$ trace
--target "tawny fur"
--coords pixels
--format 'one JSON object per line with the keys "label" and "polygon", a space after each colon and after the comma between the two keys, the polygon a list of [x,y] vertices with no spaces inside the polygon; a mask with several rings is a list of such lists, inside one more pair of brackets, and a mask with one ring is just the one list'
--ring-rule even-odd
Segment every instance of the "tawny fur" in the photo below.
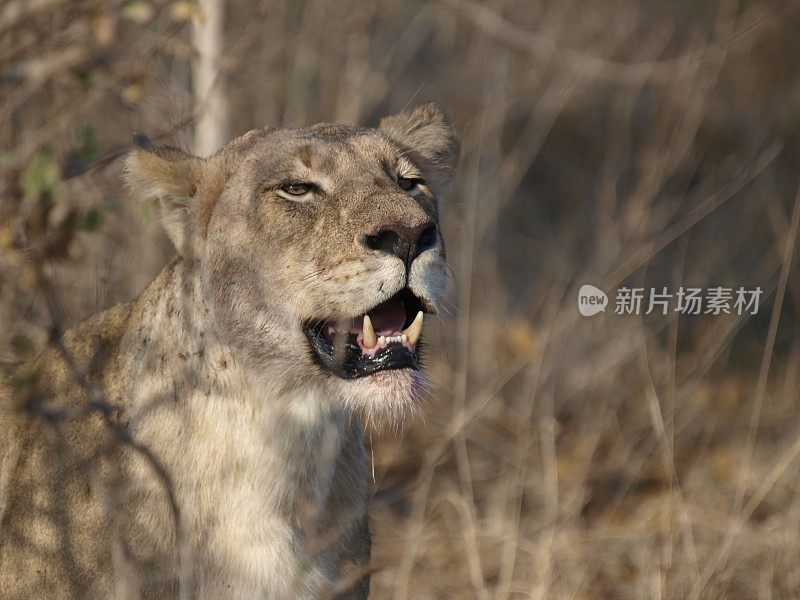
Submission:
{"label": "tawny fur", "polygon": [[[438,222],[439,205],[457,161],[458,147],[452,126],[438,107],[428,105],[385,119],[378,130],[328,124],[297,130],[256,130],[236,139],[211,158],[197,158],[173,149],[143,146],[128,158],[127,178],[134,195],[160,201],[163,223],[180,253],[132,303],[112,308],[67,331],[60,346],[47,347],[37,362],[34,379],[0,383],[0,598],[39,599],[197,598],[208,599],[367,597],[369,586],[368,476],[360,420],[363,413],[390,418],[413,406],[421,392],[421,374],[404,368],[346,382],[323,370],[313,359],[300,326],[309,319],[357,317],[408,285],[433,312],[441,303],[446,282],[443,243],[422,253],[407,270],[401,259],[364,247],[362,236],[388,223]],[[309,203],[293,203],[275,194],[276,185],[287,180],[316,182],[325,194]],[[429,183],[412,196],[396,185],[396,175],[424,178]],[[163,467],[169,486],[156,470]]]}

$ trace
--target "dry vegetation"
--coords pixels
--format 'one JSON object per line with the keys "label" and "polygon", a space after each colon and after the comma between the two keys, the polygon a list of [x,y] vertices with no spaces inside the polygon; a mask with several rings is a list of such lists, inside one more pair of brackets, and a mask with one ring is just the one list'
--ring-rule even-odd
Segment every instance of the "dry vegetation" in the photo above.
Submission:
{"label": "dry vegetation", "polygon": [[[451,314],[443,316],[429,345],[427,361],[434,385],[424,417],[399,433],[370,433],[374,472],[374,598],[800,598],[800,407],[798,397],[800,286],[796,277],[800,149],[800,5],[792,1],[641,0],[512,2],[352,0],[338,2],[227,0],[223,73],[231,135],[264,125],[290,126],[322,121],[375,122],[382,113],[433,98],[451,110],[463,137],[460,178],[447,203],[446,232],[454,282]],[[189,147],[196,118],[189,19],[204,18],[192,2],[164,0],[3,0],[0,7],[0,354],[5,375],[36,356],[51,332],[137,294],[173,253],[150,207],[121,191],[119,157],[134,129]],[[611,290],[620,285],[761,287],[766,291],[758,316],[578,316],[575,295],[583,282]]]}

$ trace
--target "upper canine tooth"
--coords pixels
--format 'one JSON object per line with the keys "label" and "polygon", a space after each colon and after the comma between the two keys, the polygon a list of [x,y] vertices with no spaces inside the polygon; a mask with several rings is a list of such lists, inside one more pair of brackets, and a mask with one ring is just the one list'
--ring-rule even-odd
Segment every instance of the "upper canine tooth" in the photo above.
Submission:
{"label": "upper canine tooth", "polygon": [[375,332],[374,328],[368,315],[364,315],[363,320],[363,342],[365,347],[369,349],[373,349],[377,345],[378,339]]}
{"label": "upper canine tooth", "polygon": [[421,334],[423,325],[423,320],[424,316],[422,311],[419,311],[414,320],[403,332],[407,336],[409,344],[413,346],[416,344]]}

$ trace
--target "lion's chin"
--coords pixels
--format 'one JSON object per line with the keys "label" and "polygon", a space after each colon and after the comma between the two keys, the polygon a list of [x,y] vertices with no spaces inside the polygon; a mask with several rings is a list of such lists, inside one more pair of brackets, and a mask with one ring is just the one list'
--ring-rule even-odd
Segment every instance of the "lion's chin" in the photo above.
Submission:
{"label": "lion's chin", "polygon": [[407,368],[380,371],[364,377],[348,380],[338,380],[339,396],[347,407],[363,415],[368,425],[399,427],[408,417],[420,408],[424,391],[428,381],[423,372],[416,369]]}

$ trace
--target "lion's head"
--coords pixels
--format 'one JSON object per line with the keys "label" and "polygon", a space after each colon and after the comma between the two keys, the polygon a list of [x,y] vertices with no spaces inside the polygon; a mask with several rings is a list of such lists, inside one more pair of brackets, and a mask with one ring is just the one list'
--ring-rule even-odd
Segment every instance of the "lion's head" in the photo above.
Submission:
{"label": "lion's head", "polygon": [[209,158],[195,157],[173,148],[154,146],[141,136],[135,138],[138,147],[128,160],[127,179],[135,193],[160,199],[164,227],[195,278],[208,324],[250,371],[289,385],[318,383],[352,404],[372,410],[399,408],[418,397],[423,380],[419,370],[419,352],[425,315],[439,311],[446,287],[445,252],[439,225],[440,200],[446,191],[458,159],[459,147],[452,124],[437,105],[429,104],[383,119],[377,129],[325,124],[299,129],[260,129],[239,137]]}

